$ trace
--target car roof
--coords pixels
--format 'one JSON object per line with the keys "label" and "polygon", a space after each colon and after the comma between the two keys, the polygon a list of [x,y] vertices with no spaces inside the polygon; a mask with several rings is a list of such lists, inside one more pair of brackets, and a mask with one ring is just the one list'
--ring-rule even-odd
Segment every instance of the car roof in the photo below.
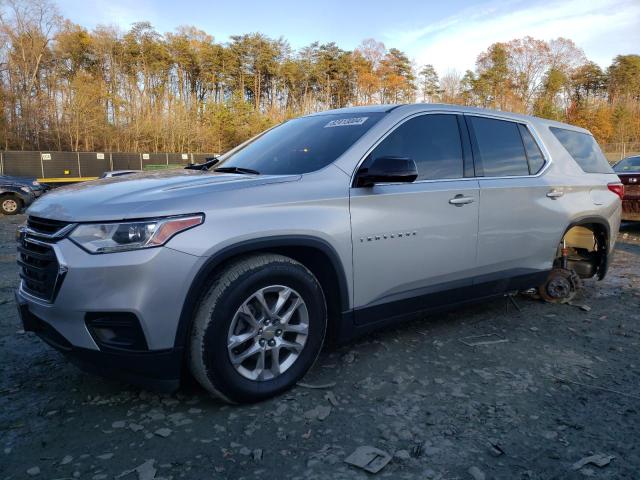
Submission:
{"label": "car roof", "polygon": [[353,114],[372,113],[386,113],[399,107],[403,104],[379,104],[377,105],[368,105],[348,107],[317,112],[306,115],[307,116],[318,116],[336,114],[348,114],[355,113]]}
{"label": "car roof", "polygon": [[525,122],[529,122],[552,127],[567,129],[584,133],[591,134],[589,131],[580,127],[556,121],[528,115],[498,110],[452,104],[430,103],[417,103],[413,104],[392,104],[370,105],[349,107],[323,111],[314,113],[306,116],[315,116],[335,114],[344,114],[387,113],[394,110],[406,112],[407,114],[431,111],[447,111],[459,113],[479,114],[511,120]]}

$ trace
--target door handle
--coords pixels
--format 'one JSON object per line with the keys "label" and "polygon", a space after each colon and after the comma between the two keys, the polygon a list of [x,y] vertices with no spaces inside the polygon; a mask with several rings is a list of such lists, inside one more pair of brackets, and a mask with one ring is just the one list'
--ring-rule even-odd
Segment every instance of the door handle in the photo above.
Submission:
{"label": "door handle", "polygon": [[546,195],[548,198],[555,199],[562,197],[564,194],[564,192],[563,191],[555,190],[550,190]]}
{"label": "door handle", "polygon": [[472,197],[468,197],[461,195],[463,194],[459,194],[449,200],[449,204],[456,205],[454,206],[460,207],[467,204],[473,203],[476,200]]}

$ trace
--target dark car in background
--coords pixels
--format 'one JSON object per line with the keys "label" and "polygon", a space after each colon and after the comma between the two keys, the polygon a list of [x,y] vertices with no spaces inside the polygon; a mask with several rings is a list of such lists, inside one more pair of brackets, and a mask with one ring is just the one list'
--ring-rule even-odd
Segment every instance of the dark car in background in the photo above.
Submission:
{"label": "dark car in background", "polygon": [[134,174],[143,172],[143,170],[114,170],[112,171],[107,171],[102,174],[99,178],[101,179],[105,178],[109,178],[122,176]]}
{"label": "dark car in background", "polygon": [[20,212],[24,208],[28,206],[36,199],[48,190],[48,186],[38,182],[36,178],[14,176],[0,175],[0,212],[6,215],[14,215]]}
{"label": "dark car in background", "polygon": [[623,209],[622,220],[629,221],[640,221],[640,155],[625,158],[613,166],[614,171],[618,174],[624,186]]}

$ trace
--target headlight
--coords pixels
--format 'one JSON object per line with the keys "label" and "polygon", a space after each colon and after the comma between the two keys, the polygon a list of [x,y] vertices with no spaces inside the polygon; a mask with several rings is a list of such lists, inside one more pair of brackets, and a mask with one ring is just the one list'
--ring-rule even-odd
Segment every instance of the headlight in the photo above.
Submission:
{"label": "headlight", "polygon": [[72,232],[69,237],[76,244],[91,253],[106,253],[155,247],[163,245],[174,236],[179,233],[203,223],[205,215],[198,214],[187,216],[162,218],[140,221],[113,223],[79,224]]}
{"label": "headlight", "polygon": [[31,193],[31,189],[30,188],[26,186],[22,186],[21,188],[20,186],[20,190],[26,193]]}
{"label": "headlight", "polygon": [[34,181],[32,181],[32,185],[34,186],[38,186],[41,184],[36,180]]}

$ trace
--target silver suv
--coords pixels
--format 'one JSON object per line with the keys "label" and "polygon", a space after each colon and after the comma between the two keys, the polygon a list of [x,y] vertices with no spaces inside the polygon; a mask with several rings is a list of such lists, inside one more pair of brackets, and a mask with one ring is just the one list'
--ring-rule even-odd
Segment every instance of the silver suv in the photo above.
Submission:
{"label": "silver suv", "polygon": [[116,177],[58,189],[34,203],[19,236],[20,287],[16,294],[23,325],[88,369],[164,389],[176,389],[183,371],[188,371],[211,393],[231,402],[251,402],[270,397],[293,386],[310,368],[327,338],[343,341],[418,311],[429,311],[536,287],[547,301],[567,301],[583,278],[604,278],[620,222],[622,187],[590,133],[577,127],[521,115],[456,106],[419,104],[371,106],[327,111],[289,121],[263,133],[221,156],[184,170]]}

